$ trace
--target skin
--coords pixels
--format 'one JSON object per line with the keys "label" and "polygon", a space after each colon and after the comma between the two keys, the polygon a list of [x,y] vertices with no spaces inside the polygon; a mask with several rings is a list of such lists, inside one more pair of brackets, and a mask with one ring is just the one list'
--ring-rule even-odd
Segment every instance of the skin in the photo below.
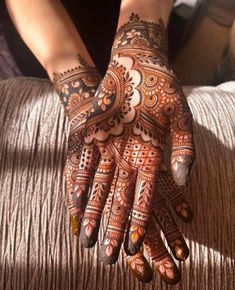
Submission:
{"label": "skin", "polygon": [[[82,137],[79,135],[81,130],[76,130],[77,125],[74,121],[72,111],[77,108],[73,107],[74,101],[70,107],[64,102],[64,95],[61,95],[61,85],[63,85],[65,75],[63,72],[70,71],[73,80],[72,72],[76,72],[78,76],[79,88],[82,93],[89,93],[89,98],[84,101],[79,100],[77,106],[81,109],[89,103],[88,101],[94,97],[94,91],[98,85],[97,79],[99,78],[98,73],[94,67],[94,64],[80,36],[63,6],[60,1],[56,0],[6,0],[9,13],[15,25],[23,39],[47,72],[50,78],[54,83],[57,91],[60,96],[70,122],[71,131],[70,136],[68,155],[65,168],[65,175],[69,200],[69,205],[73,232],[79,235],[81,219],[83,216],[87,199],[89,184],[94,177],[100,157],[99,153],[96,146],[84,144]],[[144,1],[132,0],[123,0],[121,4],[120,13],[117,30],[126,22],[134,11],[143,21],[156,22],[161,19],[166,27],[173,3],[173,0],[148,0]],[[172,259],[159,238],[153,230],[155,226],[153,221],[150,221],[151,229],[147,233],[145,241],[145,245],[150,256],[153,257],[154,263],[163,280],[172,284],[178,282],[180,275]],[[190,220],[191,212],[187,203],[183,197],[179,195],[179,191],[172,191],[168,189],[168,197],[173,200],[178,196],[177,202],[172,206],[178,209],[179,215],[184,216],[186,221]],[[147,269],[145,277],[141,276],[135,268],[134,273],[140,280],[145,281],[149,280],[151,276],[148,264],[143,254],[137,252],[138,261],[141,260],[143,265]],[[88,151],[94,161],[87,172],[81,167],[82,163],[80,159],[83,152],[86,155]],[[182,241],[182,245],[178,246],[177,250],[171,250],[177,259],[177,251],[183,253],[181,258],[178,254],[178,260],[184,260],[187,256],[187,246],[183,243],[181,235],[178,231],[178,238]],[[88,89],[84,84],[83,79],[87,76],[94,75],[92,88]],[[110,188],[112,181],[113,173],[111,169],[111,173],[105,175],[106,180],[105,184]],[[156,205],[155,214],[158,224],[159,212],[159,206]],[[133,256],[129,264],[131,268],[135,263],[135,256]],[[171,261],[170,268],[165,271],[169,264],[168,262],[164,269],[164,261]],[[175,189],[172,176],[169,183],[171,188]],[[166,236],[168,229],[164,229],[164,225],[159,224]],[[174,244],[174,237],[168,240],[169,245]],[[161,247],[164,256],[156,254]],[[172,222],[173,227],[177,232],[179,228]],[[186,203],[186,207],[181,211],[181,206]],[[83,186],[79,188],[80,184],[83,179]],[[167,208],[163,202],[162,209]],[[79,194],[85,198],[79,199]],[[170,275],[166,278],[166,271]],[[63,41],[63,45],[57,45]],[[81,194],[81,188],[83,188],[83,194]],[[83,128],[84,122],[80,128]]]}

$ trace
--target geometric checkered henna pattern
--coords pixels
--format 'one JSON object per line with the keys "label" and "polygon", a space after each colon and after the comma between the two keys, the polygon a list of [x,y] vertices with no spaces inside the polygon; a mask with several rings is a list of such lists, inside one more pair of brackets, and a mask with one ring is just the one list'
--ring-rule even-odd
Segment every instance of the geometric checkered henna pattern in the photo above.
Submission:
{"label": "geometric checkered henna pattern", "polygon": [[[151,215],[156,189],[157,176],[160,166],[161,160],[167,137],[170,135],[172,140],[172,151],[171,166],[174,179],[180,185],[184,185],[193,160],[194,152],[192,125],[192,116],[178,79],[169,66],[166,56],[165,43],[166,45],[165,29],[161,19],[157,24],[141,20],[138,16],[133,14],[127,23],[122,26],[117,32],[113,46],[111,58],[106,75],[96,91],[87,120],[84,140],[86,144],[96,143],[102,152],[114,160],[112,166],[118,168],[117,187],[114,192],[119,192],[122,201],[126,206],[120,209],[116,195],[112,204],[111,215],[106,231],[107,237],[101,248],[101,258],[106,263],[114,263],[117,259],[128,221],[129,221],[128,231],[125,237],[125,252],[131,256],[138,252],[145,237],[148,220]],[[100,206],[96,211],[102,212],[103,207],[103,200]],[[117,215],[122,222],[114,221]],[[99,182],[102,183],[102,177]]]}
{"label": "geometric checkered henna pattern", "polygon": [[78,236],[80,230],[80,226],[87,200],[88,192],[89,188],[98,164],[100,155],[98,148],[93,144],[84,144],[84,129],[88,114],[91,108],[91,101],[94,96],[96,90],[101,79],[99,74],[95,68],[88,66],[84,59],[80,56],[78,56],[78,65],[77,67],[62,73],[55,72],[53,83],[63,105],[65,112],[69,119],[70,131],[68,142],[68,149],[64,172],[66,184],[66,189],[68,197],[68,207],[70,212],[72,232]]}

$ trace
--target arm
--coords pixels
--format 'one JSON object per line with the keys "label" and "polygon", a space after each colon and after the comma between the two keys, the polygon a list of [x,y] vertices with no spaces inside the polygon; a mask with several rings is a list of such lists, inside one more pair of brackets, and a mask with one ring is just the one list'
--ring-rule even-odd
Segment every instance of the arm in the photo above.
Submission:
{"label": "arm", "polygon": [[59,0],[6,0],[9,13],[18,31],[24,41],[47,72],[51,80],[53,79],[53,72],[62,72],[75,67],[79,64],[77,58],[78,53],[85,59],[88,65],[94,65],[92,60],[80,36],[67,12]]}
{"label": "arm", "polygon": [[[83,140],[78,132],[84,125],[84,120],[89,111],[91,99],[93,96],[100,81],[100,77],[79,34],[76,29],[65,9],[59,0],[6,0],[7,6],[12,19],[21,36],[30,49],[45,69],[53,83],[69,119],[70,131],[67,156],[65,167],[65,172],[66,188],[68,196],[68,205],[70,212],[72,230],[74,234],[78,235],[82,215],[86,202],[88,189],[97,163],[99,159],[99,153],[93,145],[83,146]],[[87,155],[86,166],[84,166],[84,162],[80,160],[81,154]],[[79,188],[76,183],[78,177],[82,183]]]}
{"label": "arm", "polygon": [[117,30],[119,29],[122,24],[128,22],[129,18],[132,13],[139,15],[140,18],[147,21],[152,22],[156,22],[159,20],[157,19],[162,19],[166,27],[168,23],[169,18],[173,6],[174,0],[147,0],[143,1],[133,0],[122,0],[121,5],[118,25]]}

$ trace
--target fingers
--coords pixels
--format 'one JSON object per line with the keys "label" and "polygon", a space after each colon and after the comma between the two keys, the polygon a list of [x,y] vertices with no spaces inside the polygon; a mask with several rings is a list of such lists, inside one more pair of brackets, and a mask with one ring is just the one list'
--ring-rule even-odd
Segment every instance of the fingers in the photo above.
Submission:
{"label": "fingers", "polygon": [[172,146],[171,167],[173,176],[175,181],[178,185],[182,186],[186,184],[188,175],[190,171],[194,157],[193,127],[193,122],[192,115],[188,106],[185,98],[181,89],[179,89],[175,94],[171,96],[173,104],[168,104],[168,114],[170,117],[170,121],[172,142]]}
{"label": "fingers", "polygon": [[79,211],[74,204],[73,199],[73,190],[76,179],[82,148],[82,143],[70,137],[69,142],[68,141],[69,147],[65,165],[64,173],[66,185],[66,190],[68,198],[68,207],[70,214],[70,220],[72,231],[76,236],[79,232],[79,221],[78,217],[79,217],[78,213]]}
{"label": "fingers", "polygon": [[72,198],[72,202],[73,210],[77,213],[71,216],[71,223],[72,229],[74,234],[78,235],[79,233],[80,227],[87,201],[90,186],[94,177],[94,174],[98,164],[100,155],[97,146],[93,144],[94,145],[84,145],[81,151],[79,163],[77,166],[77,174],[73,189]]}
{"label": "fingers", "polygon": [[115,185],[113,200],[111,207],[110,214],[108,221],[104,238],[101,247],[101,260],[106,264],[112,264],[117,261],[121,245],[123,241],[124,234],[131,207],[133,200],[133,188],[135,177],[135,175],[132,170],[128,171],[127,169],[122,167],[123,168],[118,168],[118,174]]}
{"label": "fingers", "polygon": [[171,256],[168,252],[162,240],[159,232],[157,228],[154,224],[152,220],[150,220],[150,221],[146,236],[144,243],[144,245],[146,249],[154,264],[154,265],[162,280],[169,284],[175,284],[179,282],[181,278],[181,275],[179,270],[176,264]]}
{"label": "fingers", "polygon": [[167,196],[176,214],[185,222],[189,222],[191,221],[193,217],[193,213],[185,197],[184,196],[182,187],[178,186],[173,179],[172,175],[168,172],[166,167],[162,164],[161,169],[159,174],[158,185],[159,190],[162,196]]}
{"label": "fingers", "polygon": [[154,196],[156,185],[156,174],[151,173],[147,173],[139,169],[137,177],[135,191],[135,196],[131,218],[125,239],[124,246],[125,251],[128,255],[132,255],[136,254],[139,250],[144,240],[147,226],[150,215],[151,215],[154,198]]}
{"label": "fingers", "polygon": [[189,254],[189,250],[186,243],[169,210],[165,203],[165,201],[163,198],[159,197],[159,193],[154,204],[153,214],[157,221],[157,222],[164,234],[168,244],[174,256],[177,260],[182,261],[186,260]]}
{"label": "fingers", "polygon": [[144,256],[143,252],[141,251],[139,251],[136,255],[132,256],[126,256],[126,259],[129,267],[135,276],[142,282],[147,283],[151,281],[153,276],[153,272],[150,266],[150,265]]}
{"label": "fingers", "polygon": [[85,210],[84,216],[81,227],[80,238],[81,243],[86,247],[92,247],[96,243],[98,234],[101,216],[111,185],[115,169],[115,164],[114,160],[108,153],[105,149],[102,149],[102,156],[99,165],[95,174],[90,196]]}

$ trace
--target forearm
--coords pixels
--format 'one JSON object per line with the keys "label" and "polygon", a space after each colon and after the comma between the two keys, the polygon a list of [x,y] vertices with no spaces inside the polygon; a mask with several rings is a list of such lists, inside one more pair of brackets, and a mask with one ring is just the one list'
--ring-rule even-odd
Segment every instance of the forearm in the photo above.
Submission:
{"label": "forearm", "polygon": [[79,54],[86,60],[89,65],[93,65],[92,60],[81,39],[81,38],[67,12],[59,0],[6,0],[9,13],[15,25],[23,40],[46,70],[51,80],[55,71],[61,72],[74,67],[78,65],[77,55]]}
{"label": "forearm", "polygon": [[174,0],[147,0],[143,1],[135,0],[122,0],[121,5],[118,26],[118,28],[124,23],[128,22],[129,18],[132,13],[137,14],[142,19],[146,21],[155,22],[159,20],[157,19],[162,19],[166,27],[169,19],[169,18],[173,5]]}

